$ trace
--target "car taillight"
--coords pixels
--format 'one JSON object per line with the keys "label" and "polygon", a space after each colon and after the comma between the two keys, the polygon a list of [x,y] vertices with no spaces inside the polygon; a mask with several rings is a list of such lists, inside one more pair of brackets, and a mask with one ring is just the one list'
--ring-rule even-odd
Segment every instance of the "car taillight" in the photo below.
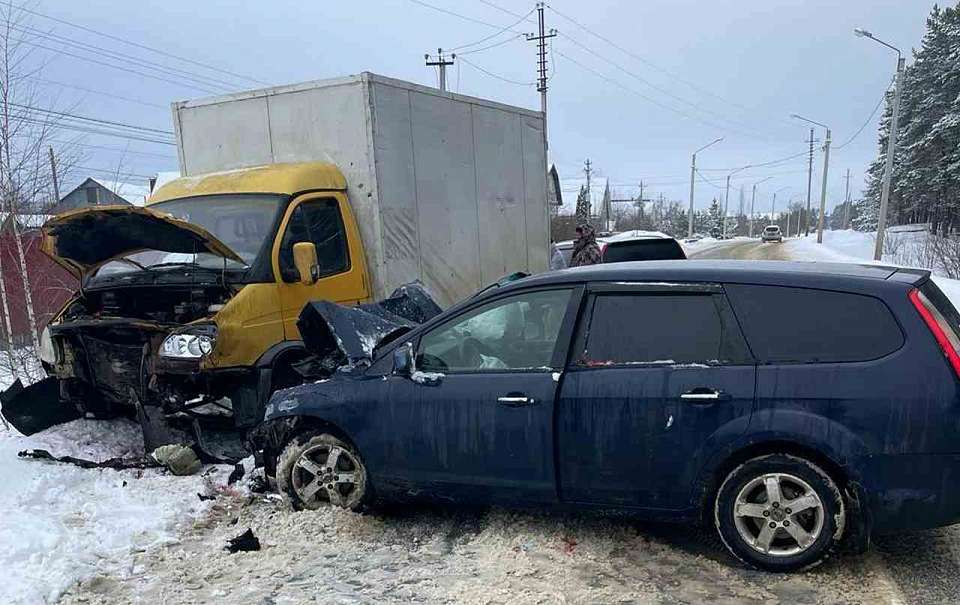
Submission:
{"label": "car taillight", "polygon": [[605,254],[609,244],[603,243],[599,245],[601,261],[605,258]]}
{"label": "car taillight", "polygon": [[946,319],[923,293],[914,288],[908,295],[912,303],[934,336],[957,376],[960,377],[960,340]]}

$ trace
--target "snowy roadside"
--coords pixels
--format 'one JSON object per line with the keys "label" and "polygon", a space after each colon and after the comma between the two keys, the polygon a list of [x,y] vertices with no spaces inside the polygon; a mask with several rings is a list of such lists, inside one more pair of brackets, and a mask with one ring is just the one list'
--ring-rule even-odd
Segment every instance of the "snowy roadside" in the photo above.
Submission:
{"label": "snowy roadside", "polygon": [[0,427],[0,532],[0,565],[6,578],[0,584],[0,603],[13,604],[53,603],[74,584],[102,575],[123,578],[133,573],[133,553],[176,542],[181,531],[210,508],[208,502],[201,502],[196,494],[208,491],[207,481],[224,482],[229,468],[215,466],[210,476],[175,477],[159,469],[137,470],[88,470],[69,465],[17,458],[17,451],[41,447],[56,455],[69,455],[100,461],[108,458],[142,456],[142,439],[138,425],[124,420],[101,421],[81,420],[51,428],[30,438]]}

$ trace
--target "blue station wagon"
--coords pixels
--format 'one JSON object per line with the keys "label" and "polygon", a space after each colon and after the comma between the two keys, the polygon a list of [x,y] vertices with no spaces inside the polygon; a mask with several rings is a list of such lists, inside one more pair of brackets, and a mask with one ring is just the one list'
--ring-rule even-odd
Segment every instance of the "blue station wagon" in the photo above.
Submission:
{"label": "blue station wagon", "polygon": [[298,509],[332,504],[355,509],[375,500],[434,499],[439,501],[614,511],[662,521],[712,524],[731,553],[751,566],[786,572],[817,564],[842,544],[862,551],[874,532],[936,527],[960,521],[960,390],[960,315],[925,272],[876,266],[749,261],[654,261],[600,265],[528,277],[469,299],[382,348],[368,367],[335,373],[331,379],[277,392],[251,440],[283,495]]}

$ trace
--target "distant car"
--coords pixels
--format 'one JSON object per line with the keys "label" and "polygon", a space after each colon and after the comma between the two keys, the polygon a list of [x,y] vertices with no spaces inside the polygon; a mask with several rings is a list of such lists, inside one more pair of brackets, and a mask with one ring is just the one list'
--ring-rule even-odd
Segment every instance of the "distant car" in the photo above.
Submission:
{"label": "distant car", "polygon": [[715,227],[710,230],[711,237],[715,239],[724,239],[722,232],[719,228]]}
{"label": "distant car", "polygon": [[[673,238],[660,232],[644,231],[631,231],[596,239],[601,250],[602,263],[637,261],[670,260],[682,260],[687,258],[680,244]],[[564,241],[556,244],[564,258],[566,265],[570,266],[574,245],[574,241]]]}
{"label": "distant car", "polygon": [[940,527],[960,522],[960,403],[960,314],[925,271],[878,266],[779,262],[694,261],[622,263],[543,273],[491,289],[378,346],[364,364],[352,364],[327,379],[276,392],[266,407],[264,422],[249,436],[259,458],[293,508],[315,509],[329,504],[352,509],[374,500],[424,500],[623,512],[645,518],[709,525],[733,554],[751,565],[773,571],[791,571],[818,564],[842,543],[853,550],[866,549],[872,533]]}
{"label": "distant car", "polygon": [[761,238],[763,242],[774,242],[782,243],[783,239],[783,235],[781,229],[778,225],[770,225],[765,227],[762,233]]}

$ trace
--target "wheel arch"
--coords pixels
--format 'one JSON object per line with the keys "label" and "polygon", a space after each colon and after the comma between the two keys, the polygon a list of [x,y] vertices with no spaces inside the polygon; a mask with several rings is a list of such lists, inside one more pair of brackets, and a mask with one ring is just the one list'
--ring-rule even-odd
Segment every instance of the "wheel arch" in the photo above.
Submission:
{"label": "wheel arch", "polygon": [[326,432],[342,440],[359,452],[356,443],[345,430],[335,423],[321,417],[309,415],[292,415],[272,418],[256,429],[256,435],[253,439],[255,450],[262,452],[265,470],[269,476],[275,476],[276,468],[276,459],[290,441],[299,436],[311,432]]}

